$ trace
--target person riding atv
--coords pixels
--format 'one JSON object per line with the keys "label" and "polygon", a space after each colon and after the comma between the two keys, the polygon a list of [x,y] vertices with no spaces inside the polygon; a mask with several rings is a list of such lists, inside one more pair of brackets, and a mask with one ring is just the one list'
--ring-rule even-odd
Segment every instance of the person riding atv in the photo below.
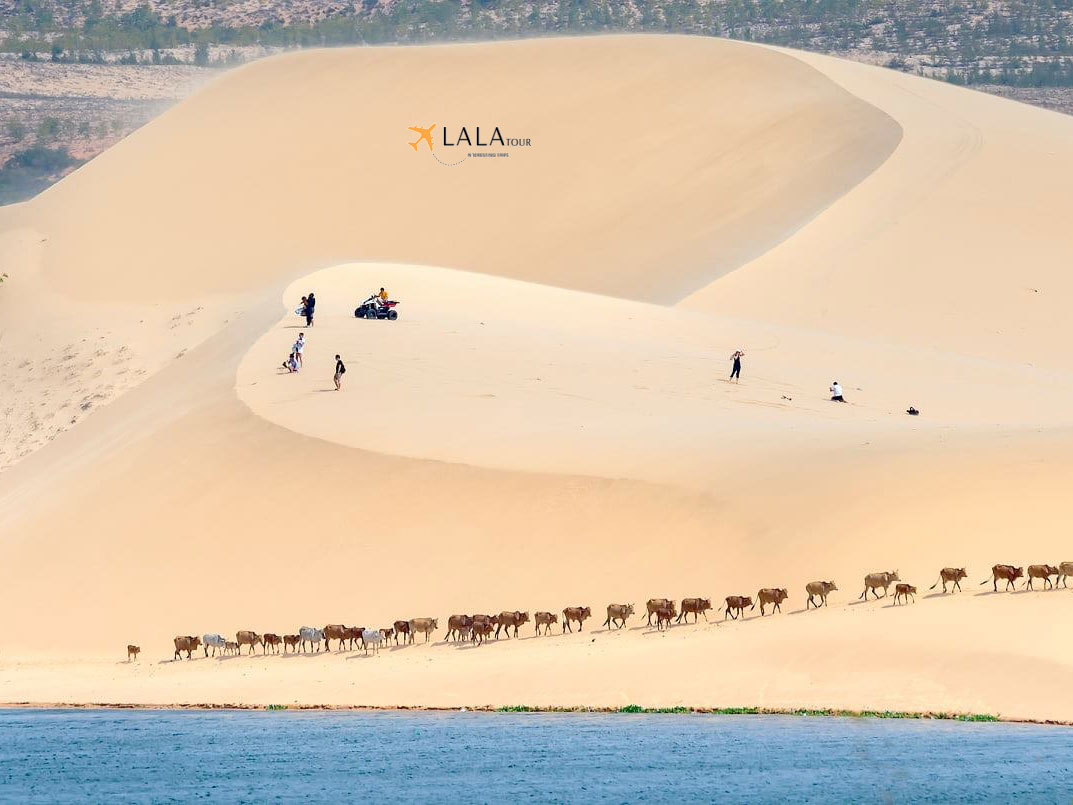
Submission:
{"label": "person riding atv", "polygon": [[356,318],[396,320],[398,315],[394,308],[399,303],[389,299],[386,290],[381,287],[379,291],[371,295],[355,309],[354,314]]}

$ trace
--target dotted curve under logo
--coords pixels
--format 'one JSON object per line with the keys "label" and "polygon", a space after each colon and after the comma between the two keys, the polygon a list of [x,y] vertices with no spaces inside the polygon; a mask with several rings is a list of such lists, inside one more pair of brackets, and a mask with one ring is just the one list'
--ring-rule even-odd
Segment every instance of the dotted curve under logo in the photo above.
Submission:
{"label": "dotted curve under logo", "polygon": [[468,159],[470,155],[468,154],[460,160],[453,162],[445,162],[439,159],[439,158],[434,151],[430,152],[434,159],[441,165],[451,167],[459,165],[464,162]]}

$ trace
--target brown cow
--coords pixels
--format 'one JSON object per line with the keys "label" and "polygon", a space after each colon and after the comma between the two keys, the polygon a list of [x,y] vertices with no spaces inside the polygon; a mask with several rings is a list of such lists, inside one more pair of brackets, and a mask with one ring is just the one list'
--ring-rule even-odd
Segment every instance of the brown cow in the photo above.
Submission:
{"label": "brown cow", "polygon": [[704,616],[706,621],[708,620],[706,611],[711,610],[712,606],[710,600],[705,598],[687,598],[682,600],[681,607],[681,613],[678,615],[677,622],[681,622],[684,617],[688,624],[687,614],[694,614],[694,623],[698,622],[698,613]]}
{"label": "brown cow", "polygon": [[900,581],[898,571],[870,573],[864,579],[865,586],[863,591],[858,600],[867,600],[867,595],[870,590],[876,599],[880,597],[876,592],[876,588],[884,588],[884,597],[887,596],[889,587],[893,582]]}
{"label": "brown cow", "polygon": [[465,641],[470,634],[473,624],[473,617],[463,614],[456,614],[449,617],[448,622],[446,640],[452,640]]}
{"label": "brown cow", "polygon": [[[1015,590],[1015,580],[1019,578],[1023,577],[1023,568],[1010,565],[998,564],[992,567],[992,574],[993,588],[994,592],[997,592],[997,580],[1005,580],[1007,584],[1005,589],[1009,590],[1012,586]],[[989,580],[986,579],[979,584],[984,585]]]}
{"label": "brown cow", "polygon": [[337,639],[339,642],[338,650],[344,650],[343,642],[347,637],[347,627],[341,624],[331,624],[323,627],[325,643],[325,650],[330,652],[330,639]]}
{"label": "brown cow", "polygon": [[[607,618],[603,625],[609,628],[624,628],[628,617],[634,614],[634,605],[632,604],[611,604],[607,606]],[[616,627],[615,621],[621,621],[621,625]]]}
{"label": "brown cow", "polygon": [[895,585],[896,592],[894,598],[894,605],[899,605],[899,598],[908,605],[910,597],[915,604],[915,595],[918,589],[914,586],[906,583],[899,583]]}
{"label": "brown cow", "polygon": [[394,627],[385,627],[380,630],[383,636],[385,642],[390,639],[394,637]]}
{"label": "brown cow", "polygon": [[678,614],[673,600],[666,606],[659,607],[656,611],[657,622],[656,624],[658,632],[669,628],[671,620]]}
{"label": "brown cow", "polygon": [[788,592],[786,588],[763,588],[758,591],[757,600],[760,606],[762,618],[765,614],[765,605],[773,605],[773,613],[777,611],[781,612],[781,602],[788,598]]}
{"label": "brown cow", "polygon": [[530,620],[530,616],[528,612],[516,611],[503,611],[498,617],[498,623],[496,627],[495,634],[497,640],[499,636],[501,628],[506,637],[510,638],[510,627],[514,628],[514,637],[518,637],[518,631],[519,627]]}
{"label": "brown cow", "polygon": [[959,580],[967,578],[967,573],[965,568],[957,568],[945,567],[941,569],[939,579],[928,589],[933,590],[942,582],[942,593],[947,594],[947,587],[948,583],[952,584],[951,592],[955,590],[961,591]]}
{"label": "brown cow", "polygon": [[410,642],[413,642],[415,634],[419,632],[424,633],[425,637],[425,642],[429,642],[430,636],[438,627],[438,618],[417,618],[409,620]]}
{"label": "brown cow", "polygon": [[473,640],[477,645],[481,645],[487,639],[489,639],[496,624],[496,619],[486,615],[474,615],[471,629]]}
{"label": "brown cow", "polygon": [[659,609],[673,604],[672,599],[660,598],[650,599],[646,602],[647,614],[647,625],[650,626],[652,625],[651,621],[652,617],[657,611]]}
{"label": "brown cow", "polygon": [[283,636],[284,648],[284,654],[288,646],[297,654],[299,644],[301,640],[300,635],[293,634]]}
{"label": "brown cow", "polygon": [[340,641],[340,648],[342,648],[342,641],[349,641],[349,649],[353,650],[356,642],[361,642],[364,646],[363,635],[364,627],[359,626],[355,627],[346,627]]}
{"label": "brown cow", "polygon": [[409,621],[403,620],[398,620],[393,623],[395,633],[394,638],[397,646],[400,638],[402,638],[404,645],[407,641],[407,639],[410,634]]}
{"label": "brown cow", "polygon": [[181,659],[180,652],[187,651],[187,660],[191,659],[191,652],[200,646],[200,638],[195,636],[178,636],[174,638],[174,644],[175,648],[174,659]]}
{"label": "brown cow", "polygon": [[[1073,562],[1060,562],[1059,569],[1060,576],[1058,581],[1061,581],[1063,588],[1068,588],[1067,577],[1073,576]],[[1056,580],[1056,588],[1058,582]]]}
{"label": "brown cow", "polygon": [[[808,610],[810,605],[817,608],[827,605],[827,597],[830,592],[838,590],[834,581],[813,581],[806,584],[806,591],[808,594],[808,598],[806,602],[806,610]],[[820,604],[816,604],[813,596],[818,596],[821,602]]]}
{"label": "brown cow", "polygon": [[724,616],[724,621],[729,616],[733,619],[737,619],[738,615],[744,616],[744,609],[747,607],[751,609],[755,607],[752,598],[748,596],[729,596],[725,599],[727,604]]}
{"label": "brown cow", "polygon": [[278,654],[282,640],[280,636],[272,633],[265,633],[262,637],[262,643],[264,647],[264,651],[266,654],[268,649],[271,645],[274,653]]}
{"label": "brown cow", "polygon": [[249,653],[253,655],[255,646],[262,643],[260,635],[253,631],[245,630],[237,632],[236,641],[239,647],[240,654],[242,645],[249,645],[250,649]]}
{"label": "brown cow", "polygon": [[540,611],[534,613],[535,632],[538,636],[542,625],[545,627],[545,635],[549,634],[551,625],[558,623],[558,617],[553,613]]}
{"label": "brown cow", "polygon": [[132,660],[136,660],[138,655],[141,651],[140,647],[132,644],[128,644],[127,648],[128,654],[128,662]]}
{"label": "brown cow", "polygon": [[583,631],[583,622],[591,616],[590,607],[568,607],[563,610],[562,632],[572,632],[571,621],[577,621],[579,625],[579,632]]}
{"label": "brown cow", "polygon": [[1045,589],[1053,588],[1050,578],[1051,575],[1060,576],[1060,570],[1056,567],[1044,564],[1038,564],[1028,566],[1028,574],[1025,587],[1028,589],[1033,589],[1033,579],[1042,579],[1045,583]]}
{"label": "brown cow", "polygon": [[225,641],[224,648],[224,655],[237,655],[238,651],[238,646],[237,642],[229,641]]}

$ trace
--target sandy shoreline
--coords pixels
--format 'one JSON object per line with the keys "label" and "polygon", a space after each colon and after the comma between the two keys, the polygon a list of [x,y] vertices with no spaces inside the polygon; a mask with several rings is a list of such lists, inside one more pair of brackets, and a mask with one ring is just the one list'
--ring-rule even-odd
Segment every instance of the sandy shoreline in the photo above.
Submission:
{"label": "sandy shoreline", "polygon": [[235,703],[195,703],[145,704],[101,702],[74,703],[66,702],[0,702],[0,709],[49,710],[73,710],[216,711],[220,710],[289,712],[381,712],[450,713],[467,712],[493,714],[597,714],[648,715],[783,716],[989,722],[1035,724],[1043,726],[1072,726],[1073,722],[1006,718],[984,714],[965,713],[843,710],[835,708],[811,709],[743,707],[739,708],[678,707],[666,708],[549,707],[471,705],[459,707],[411,706],[319,705],[315,704],[293,705],[250,705]]}

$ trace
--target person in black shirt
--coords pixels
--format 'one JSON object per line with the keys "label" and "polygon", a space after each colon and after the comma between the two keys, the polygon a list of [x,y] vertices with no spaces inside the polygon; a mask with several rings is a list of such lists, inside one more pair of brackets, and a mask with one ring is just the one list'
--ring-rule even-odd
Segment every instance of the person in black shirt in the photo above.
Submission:
{"label": "person in black shirt", "polygon": [[305,310],[305,314],[307,326],[313,326],[313,320],[316,301],[314,295],[311,291],[306,299]]}
{"label": "person in black shirt", "polygon": [[339,355],[335,355],[336,365],[334,379],[336,390],[341,390],[341,383],[342,375],[346,372],[346,368]]}

